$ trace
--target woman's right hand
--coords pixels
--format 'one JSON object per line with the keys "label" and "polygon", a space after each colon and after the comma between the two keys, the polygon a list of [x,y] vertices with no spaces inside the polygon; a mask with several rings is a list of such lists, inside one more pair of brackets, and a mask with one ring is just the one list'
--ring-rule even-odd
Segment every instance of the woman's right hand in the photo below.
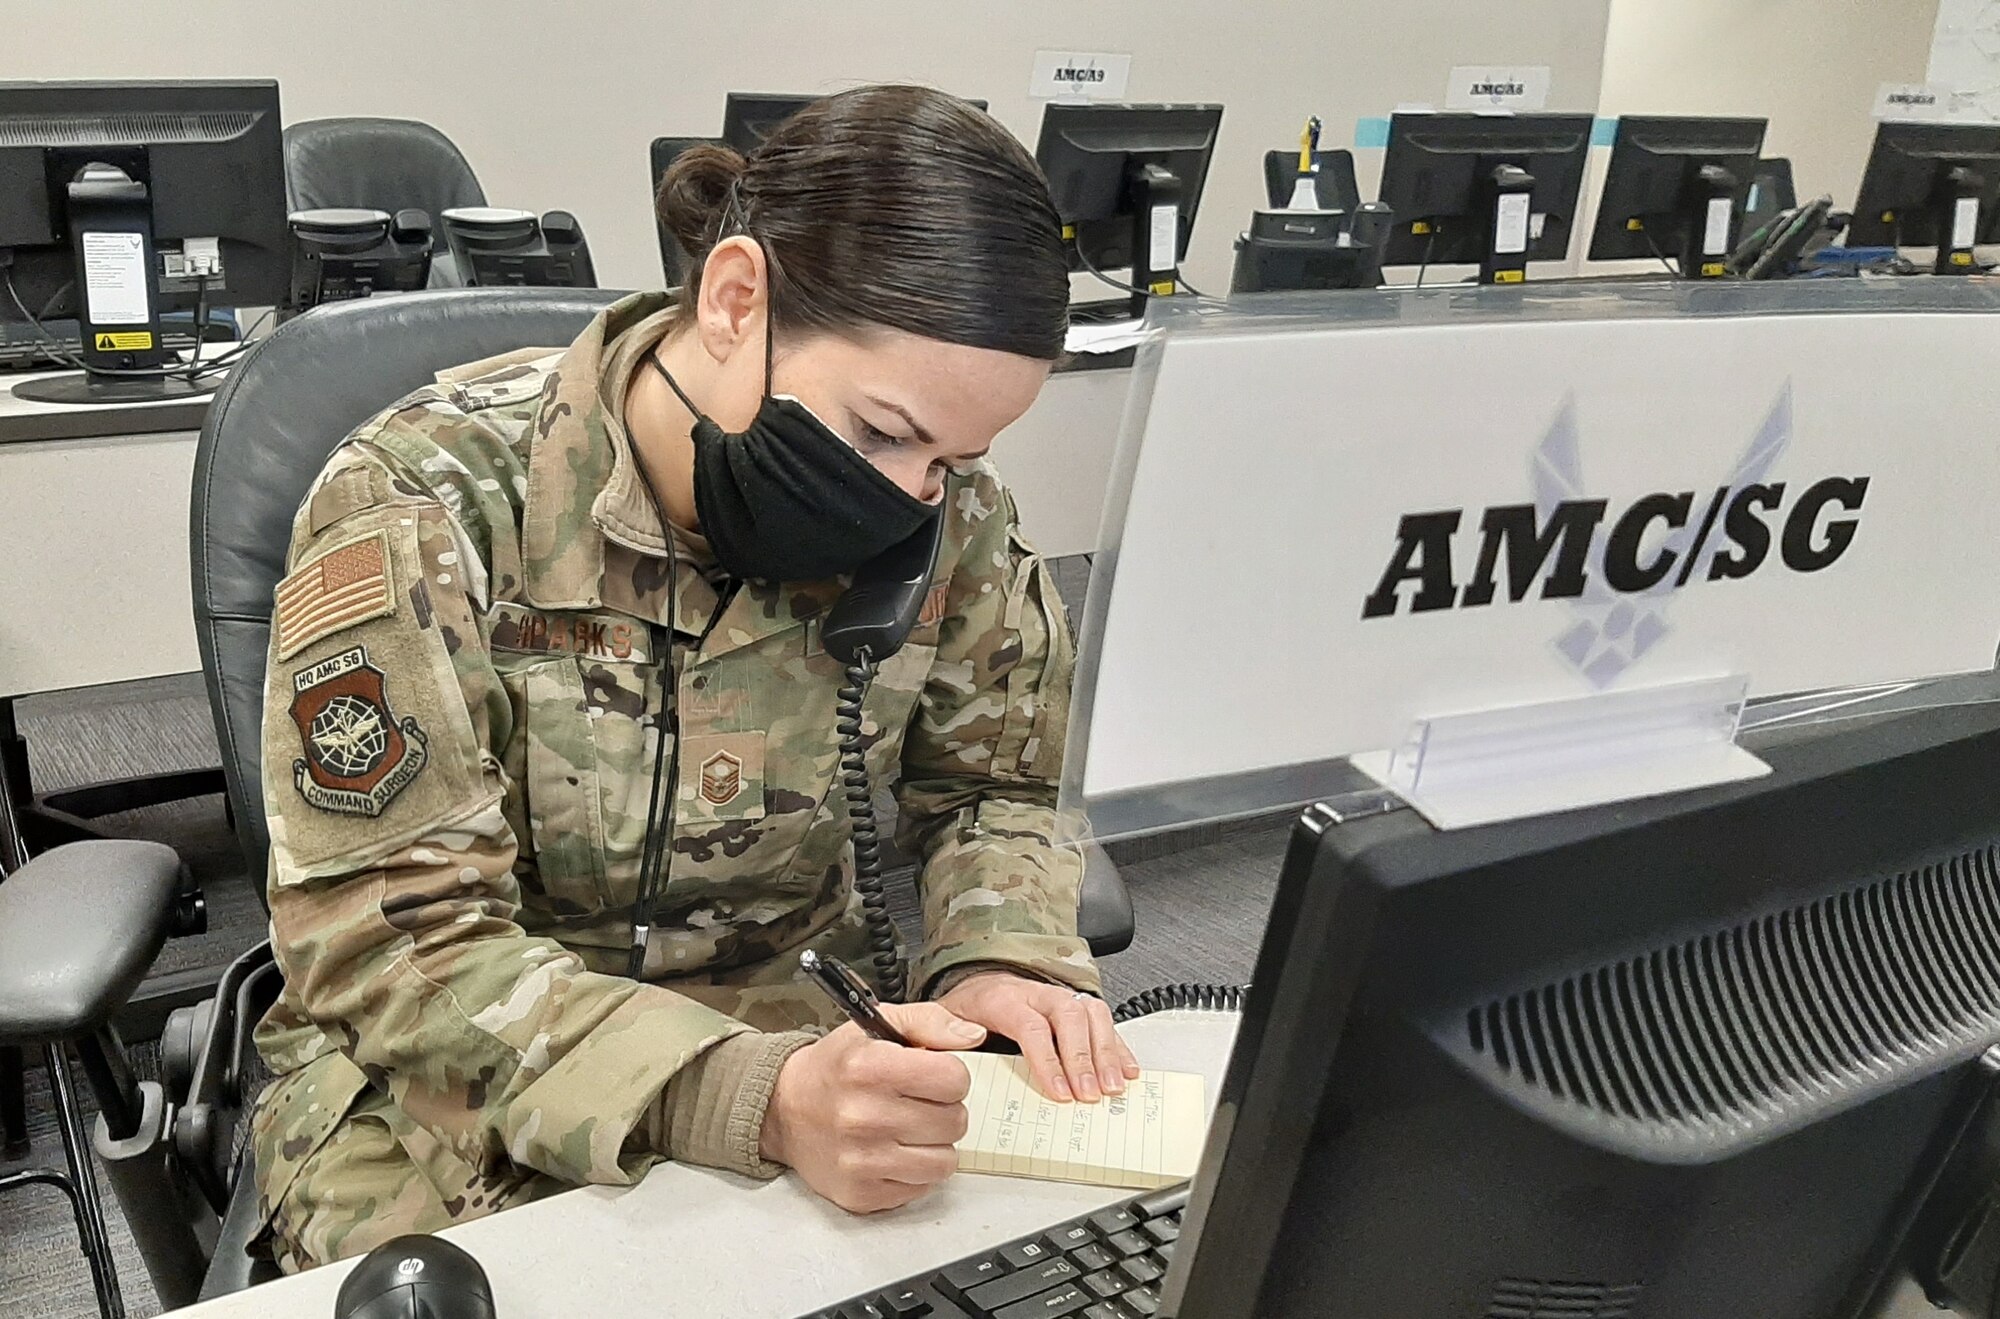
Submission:
{"label": "woman's right hand", "polygon": [[970,1077],[963,1063],[937,1050],[974,1048],[985,1038],[985,1031],[934,1003],[883,1006],[882,1012],[916,1046],[908,1048],[872,1039],[850,1023],[792,1054],[781,1067],[761,1129],[763,1156],[794,1168],[816,1192],[853,1213],[873,1213],[910,1203],[950,1176],[957,1166],[954,1143],[966,1133],[968,1117],[964,1104]]}

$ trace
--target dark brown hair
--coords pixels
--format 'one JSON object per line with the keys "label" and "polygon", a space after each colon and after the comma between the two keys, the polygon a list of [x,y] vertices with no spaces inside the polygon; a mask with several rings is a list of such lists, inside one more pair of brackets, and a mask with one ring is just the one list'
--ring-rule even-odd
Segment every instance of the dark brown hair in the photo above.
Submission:
{"label": "dark brown hair", "polygon": [[779,126],[748,158],[721,146],[700,146],[681,154],[661,180],[658,215],[690,257],[680,305],[693,310],[706,257],[721,238],[744,232],[762,244],[772,267],[780,333],[890,327],[935,340],[1053,360],[1062,352],[1069,287],[1059,219],[1037,163],[1011,134],[988,115],[953,95],[915,86],[882,85],[853,89],[816,102]]}

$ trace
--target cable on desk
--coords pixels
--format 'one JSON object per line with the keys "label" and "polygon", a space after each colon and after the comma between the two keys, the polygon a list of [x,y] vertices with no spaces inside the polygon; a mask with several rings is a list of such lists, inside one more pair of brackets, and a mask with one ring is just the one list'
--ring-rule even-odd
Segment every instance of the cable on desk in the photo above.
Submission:
{"label": "cable on desk", "polygon": [[1677,264],[1670,260],[1658,246],[1650,231],[1641,231],[1645,233],[1648,245],[1654,255],[1667,270],[1671,274],[1678,276],[1682,273]]}
{"label": "cable on desk", "polygon": [[[0,283],[16,311],[44,342],[50,357],[69,368],[93,375],[121,379],[163,379],[184,378],[192,385],[199,377],[227,370],[254,346],[253,335],[272,314],[269,309],[243,335],[239,346],[212,358],[201,358],[200,348],[206,341],[206,278],[202,279],[198,296],[201,312],[195,325],[196,346],[193,360],[187,366],[171,365],[131,368],[90,367],[69,353],[66,345],[49,332],[44,324],[47,309],[39,316],[27,310],[12,276],[12,260],[0,260]],[[71,285],[56,294],[57,299]]]}
{"label": "cable on desk", "polygon": [[[1076,250],[1079,261],[1086,272],[1101,282],[1119,291],[1146,296],[1154,296],[1151,291],[1113,278],[1094,265],[1079,245]],[[1202,293],[1187,282],[1177,267],[1172,273],[1175,283],[1186,292],[1200,300],[1212,302],[1223,301]]]}
{"label": "cable on desk", "polygon": [[1113,1011],[1113,1022],[1125,1022],[1162,1011],[1187,1010],[1241,1012],[1248,986],[1192,983],[1174,983],[1145,990],[1119,1004]]}

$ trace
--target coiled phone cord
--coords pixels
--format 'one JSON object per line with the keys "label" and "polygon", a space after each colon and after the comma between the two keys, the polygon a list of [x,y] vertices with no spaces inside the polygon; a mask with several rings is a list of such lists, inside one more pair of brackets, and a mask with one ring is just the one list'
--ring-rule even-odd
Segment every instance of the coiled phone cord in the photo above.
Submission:
{"label": "coiled phone cord", "polygon": [[879,829],[873,806],[873,788],[863,745],[863,701],[875,672],[872,658],[864,651],[858,661],[845,669],[844,683],[837,691],[836,729],[839,740],[840,778],[845,795],[853,842],[855,887],[861,898],[877,993],[886,1002],[902,1002],[905,994],[905,972],[883,886]]}
{"label": "coiled phone cord", "polygon": [[1176,1010],[1199,1010],[1241,1012],[1248,986],[1186,983],[1175,983],[1148,989],[1122,1002],[1112,1012],[1114,1022],[1122,1023],[1157,1012]]}

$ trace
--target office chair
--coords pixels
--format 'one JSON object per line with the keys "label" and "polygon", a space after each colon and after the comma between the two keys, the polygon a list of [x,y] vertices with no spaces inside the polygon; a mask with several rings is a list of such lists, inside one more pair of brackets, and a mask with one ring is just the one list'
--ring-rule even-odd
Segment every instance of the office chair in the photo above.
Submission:
{"label": "office chair", "polygon": [[[195,622],[238,840],[251,875],[266,873],[268,844],[260,772],[263,689],[273,592],[284,570],[294,512],[331,450],[356,426],[386,403],[429,381],[437,370],[526,346],[567,344],[616,293],[591,290],[465,289],[334,304],[288,322],[251,351],[214,397],[197,452],[190,528]],[[271,1267],[244,1250],[257,1227],[257,1197],[238,1129],[252,1093],[249,1033],[280,987],[268,946],[259,946],[229,968],[216,999],[173,1015],[163,1041],[163,1082],[140,1085],[147,1123],[108,1160],[119,1190],[122,1161],[172,1169],[180,1194],[120,1198],[165,1306],[226,1293],[271,1276]],[[1088,859],[1078,925],[1096,953],[1122,950],[1132,936],[1132,906],[1114,865],[1100,854]]]}
{"label": "office chair", "polygon": [[695,137],[659,137],[652,141],[650,148],[652,210],[655,215],[665,288],[677,288],[683,280],[685,256],[678,241],[664,223],[658,219],[657,199],[661,183],[667,170],[683,152],[697,145],[724,145],[719,138]]}
{"label": "office chair", "polygon": [[[474,172],[456,145],[437,128],[418,121],[368,117],[344,117],[305,121],[287,126],[283,135],[288,214],[306,210],[345,208],[377,210],[393,215],[408,208],[423,211],[436,227],[446,208],[487,206],[486,196]],[[456,287],[462,282],[449,255],[442,255],[432,264],[431,288]]]}
{"label": "office chair", "polygon": [[[1312,160],[1315,167],[1315,189],[1320,209],[1353,212],[1361,203],[1352,153],[1344,149],[1313,151]],[[1263,161],[1269,206],[1274,209],[1288,209],[1294,192],[1298,166],[1299,150],[1268,150]]]}

